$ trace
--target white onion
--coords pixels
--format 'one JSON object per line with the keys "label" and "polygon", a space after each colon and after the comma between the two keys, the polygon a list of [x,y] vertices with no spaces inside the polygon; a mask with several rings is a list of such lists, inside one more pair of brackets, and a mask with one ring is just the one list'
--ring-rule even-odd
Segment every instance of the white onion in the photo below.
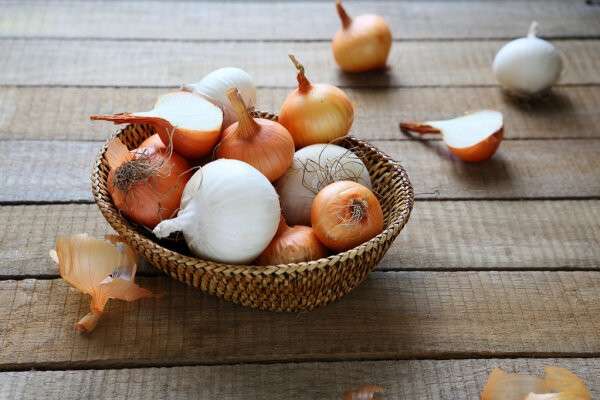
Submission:
{"label": "white onion", "polygon": [[240,93],[245,105],[249,108],[253,108],[256,103],[256,88],[251,77],[248,73],[241,69],[233,67],[226,67],[215,70],[208,74],[198,83],[182,85],[182,89],[202,94],[212,100],[221,107],[224,113],[223,128],[225,128],[237,121],[237,114],[231,105],[227,95],[228,90],[232,88],[237,88]]}
{"label": "white onion", "polygon": [[276,185],[285,218],[289,225],[303,225],[310,226],[310,214],[313,199],[322,188],[335,181],[344,180],[353,180],[371,189],[371,182],[368,170],[362,161],[348,149],[332,144],[314,144],[298,150],[295,154],[293,164],[283,177],[279,179]]}
{"label": "white onion", "polygon": [[516,95],[535,95],[548,89],[558,81],[562,72],[563,64],[561,57],[557,49],[550,43],[536,36],[537,23],[533,22],[530,28],[528,36],[511,41],[499,50],[493,62],[493,71],[498,81],[505,90]]}
{"label": "white onion", "polygon": [[182,203],[183,207],[176,218],[164,221],[157,225],[153,232],[159,238],[165,238],[174,232],[181,231],[191,251],[199,257],[224,263],[239,264],[251,262],[266,248],[276,233],[280,218],[280,207],[277,193],[266,177],[253,167],[242,161],[226,159],[220,159],[207,164],[194,174],[190,188],[186,188],[186,197]]}

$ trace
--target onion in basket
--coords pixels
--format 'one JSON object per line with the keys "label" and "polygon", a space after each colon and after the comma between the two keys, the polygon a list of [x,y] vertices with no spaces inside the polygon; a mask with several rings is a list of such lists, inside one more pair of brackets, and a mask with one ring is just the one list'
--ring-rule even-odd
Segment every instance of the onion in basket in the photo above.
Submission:
{"label": "onion in basket", "polygon": [[314,231],[320,241],[332,250],[339,252],[345,251],[357,246],[381,233],[384,227],[384,218],[382,209],[377,198],[369,189],[358,183],[350,181],[339,181],[328,185],[318,193],[313,202],[311,213],[311,220]]}
{"label": "onion in basket", "polygon": [[255,259],[269,244],[277,231],[280,217],[280,207],[277,193],[266,177],[249,164],[238,160],[220,159],[207,164],[195,173],[191,181],[193,186],[186,192],[183,207],[176,218],[163,221],[157,225],[153,232],[159,238],[165,238],[174,232],[181,231],[191,251],[199,257],[219,262],[235,264],[247,263]]}
{"label": "onion in basket", "polygon": [[314,144],[297,151],[294,156],[293,164],[283,177],[279,179],[276,186],[279,194],[282,208],[287,222],[293,225],[310,225],[310,215],[312,202],[317,193],[323,188],[333,182],[341,180],[350,180],[358,182],[371,189],[371,183],[368,170],[358,156],[351,151],[338,145],[328,144]]}

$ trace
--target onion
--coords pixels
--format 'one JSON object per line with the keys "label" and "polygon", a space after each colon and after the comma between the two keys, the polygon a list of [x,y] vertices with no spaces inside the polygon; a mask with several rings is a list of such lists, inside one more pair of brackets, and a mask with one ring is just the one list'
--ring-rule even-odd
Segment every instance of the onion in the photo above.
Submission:
{"label": "onion", "polygon": [[311,206],[314,198],[321,189],[333,182],[343,180],[350,180],[358,182],[371,189],[371,182],[367,168],[357,155],[343,147],[331,144],[315,144],[297,151],[294,156],[294,160],[291,167],[283,177],[279,179],[276,185],[285,218],[292,225],[310,225]]}
{"label": "onion", "polygon": [[120,140],[115,138],[109,143],[106,154],[109,163],[108,188],[116,207],[131,220],[152,229],[162,220],[172,217],[179,207],[181,196],[185,186],[191,175],[190,164],[182,157],[163,148],[153,147],[138,148],[130,153]]}
{"label": "onion", "polygon": [[503,139],[504,131],[503,116],[501,112],[490,110],[483,110],[447,120],[424,122],[401,122],[400,126],[403,131],[410,131],[422,134],[441,134],[450,151],[461,160],[468,162],[477,162],[486,161],[494,155]]}
{"label": "onion", "polygon": [[327,256],[328,252],[327,248],[321,244],[314,233],[312,228],[305,226],[288,226],[283,217],[281,217],[279,227],[275,236],[269,245],[262,253],[256,261],[256,265],[273,265],[304,262],[319,259]]}
{"label": "onion", "polygon": [[166,145],[163,143],[158,134],[153,134],[143,141],[143,142],[137,147],[141,149],[149,147],[154,147],[160,149],[165,149]]}
{"label": "onion", "polygon": [[208,163],[195,173],[193,180],[197,186],[188,192],[191,196],[176,218],[164,221],[157,225],[153,232],[159,238],[164,238],[177,231],[181,231],[191,251],[199,257],[225,263],[240,264],[252,261],[266,248],[276,233],[280,217],[280,207],[277,193],[266,177],[249,164],[236,160],[221,159]]}
{"label": "onion", "polygon": [[207,75],[198,83],[183,85],[181,89],[201,94],[212,100],[222,108],[224,113],[223,127],[225,128],[238,120],[237,114],[234,108],[230,104],[227,93],[231,88],[237,88],[240,92],[242,98],[247,107],[253,108],[256,103],[256,88],[251,77],[248,73],[241,69],[233,67],[225,67],[213,71]]}
{"label": "onion", "polygon": [[392,43],[392,35],[388,25],[381,16],[369,14],[359,16],[353,19],[347,14],[341,3],[341,0],[337,0],[336,5],[337,11],[342,23],[342,27],[336,34],[332,42],[332,48],[335,60],[342,70],[349,72],[363,72],[376,69],[380,69],[385,67]]}
{"label": "onion", "polygon": [[220,108],[208,100],[197,94],[181,91],[167,94],[160,97],[156,103],[153,110],[145,112],[125,113],[110,115],[92,115],[91,120],[103,120],[112,121],[117,124],[129,123],[140,124],[146,123],[152,125],[160,136],[161,140],[167,145],[172,144],[175,151],[188,159],[195,160],[210,154],[220,137],[223,114]]}
{"label": "onion", "polygon": [[228,93],[231,103],[238,114],[238,122],[231,125],[223,132],[223,138],[217,148],[216,154],[217,158],[237,159],[248,163],[265,175],[270,181],[274,181],[281,177],[291,165],[294,154],[294,142],[288,130],[282,125],[277,122],[260,118],[254,118],[249,114],[237,89],[233,88]]}
{"label": "onion", "polygon": [[384,230],[383,211],[375,195],[367,188],[355,182],[349,181],[339,181],[328,185],[318,193],[313,202],[311,210],[311,221],[315,233],[321,242],[330,249],[339,252],[349,250],[374,237]]}
{"label": "onion", "polygon": [[288,95],[281,108],[278,121],[287,128],[293,137],[296,149],[316,143],[328,143],[335,139],[346,135],[352,126],[354,114],[352,103],[343,91],[336,87],[328,84],[311,84],[307,79],[304,72],[304,68],[292,54],[290,58],[298,70],[297,78],[298,82],[298,88]]}
{"label": "onion", "polygon": [[512,94],[525,96],[534,95],[546,91],[558,81],[562,72],[563,64],[561,57],[558,51],[551,43],[536,37],[537,23],[533,21],[527,37],[516,39],[503,46],[496,55],[493,64],[493,71],[498,81],[505,90]]}

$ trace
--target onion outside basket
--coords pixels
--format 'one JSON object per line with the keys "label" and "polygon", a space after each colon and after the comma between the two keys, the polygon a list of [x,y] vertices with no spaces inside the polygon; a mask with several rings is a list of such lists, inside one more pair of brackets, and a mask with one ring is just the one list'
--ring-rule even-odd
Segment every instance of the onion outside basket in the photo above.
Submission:
{"label": "onion outside basket", "polygon": [[[369,171],[374,191],[384,195],[380,200],[384,215],[384,231],[370,240],[350,250],[314,261],[273,266],[230,265],[200,259],[175,250],[171,243],[157,240],[148,230],[128,221],[113,204],[107,185],[109,169],[105,154],[108,142],[102,148],[95,163],[91,178],[94,199],[108,223],[142,256],[151,264],[173,278],[220,298],[248,307],[274,311],[303,311],[322,306],[340,298],[358,286],[376,266],[407,222],[414,203],[414,192],[406,172],[401,165],[365,141],[349,136],[335,144],[350,149],[360,157]],[[150,125],[128,125],[115,135],[130,149],[134,149],[145,139],[156,132]],[[253,116],[277,120],[276,115],[256,111]]]}

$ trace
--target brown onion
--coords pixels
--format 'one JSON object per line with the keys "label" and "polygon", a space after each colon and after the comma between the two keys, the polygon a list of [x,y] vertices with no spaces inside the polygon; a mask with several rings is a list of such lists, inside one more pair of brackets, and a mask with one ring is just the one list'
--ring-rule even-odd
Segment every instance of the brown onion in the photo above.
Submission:
{"label": "brown onion", "polygon": [[231,125],[224,131],[223,138],[218,145],[216,153],[217,158],[235,159],[246,162],[256,168],[272,182],[278,179],[285,173],[292,163],[294,152],[294,142],[289,132],[284,126],[277,122],[261,118],[253,118],[249,113],[237,89],[233,88],[227,94],[230,101],[238,116],[238,122]]}
{"label": "brown onion", "polygon": [[352,181],[338,181],[327,186],[318,193],[313,202],[311,210],[311,223],[315,233],[321,242],[330,249],[339,252],[349,250],[374,237],[384,230],[383,211],[375,195],[367,187]]}
{"label": "brown onion", "polygon": [[255,263],[258,265],[273,265],[304,262],[318,259],[328,256],[328,249],[318,240],[312,228],[298,225],[292,227],[288,226],[282,215],[278,230],[275,236],[269,245],[258,258]]}

